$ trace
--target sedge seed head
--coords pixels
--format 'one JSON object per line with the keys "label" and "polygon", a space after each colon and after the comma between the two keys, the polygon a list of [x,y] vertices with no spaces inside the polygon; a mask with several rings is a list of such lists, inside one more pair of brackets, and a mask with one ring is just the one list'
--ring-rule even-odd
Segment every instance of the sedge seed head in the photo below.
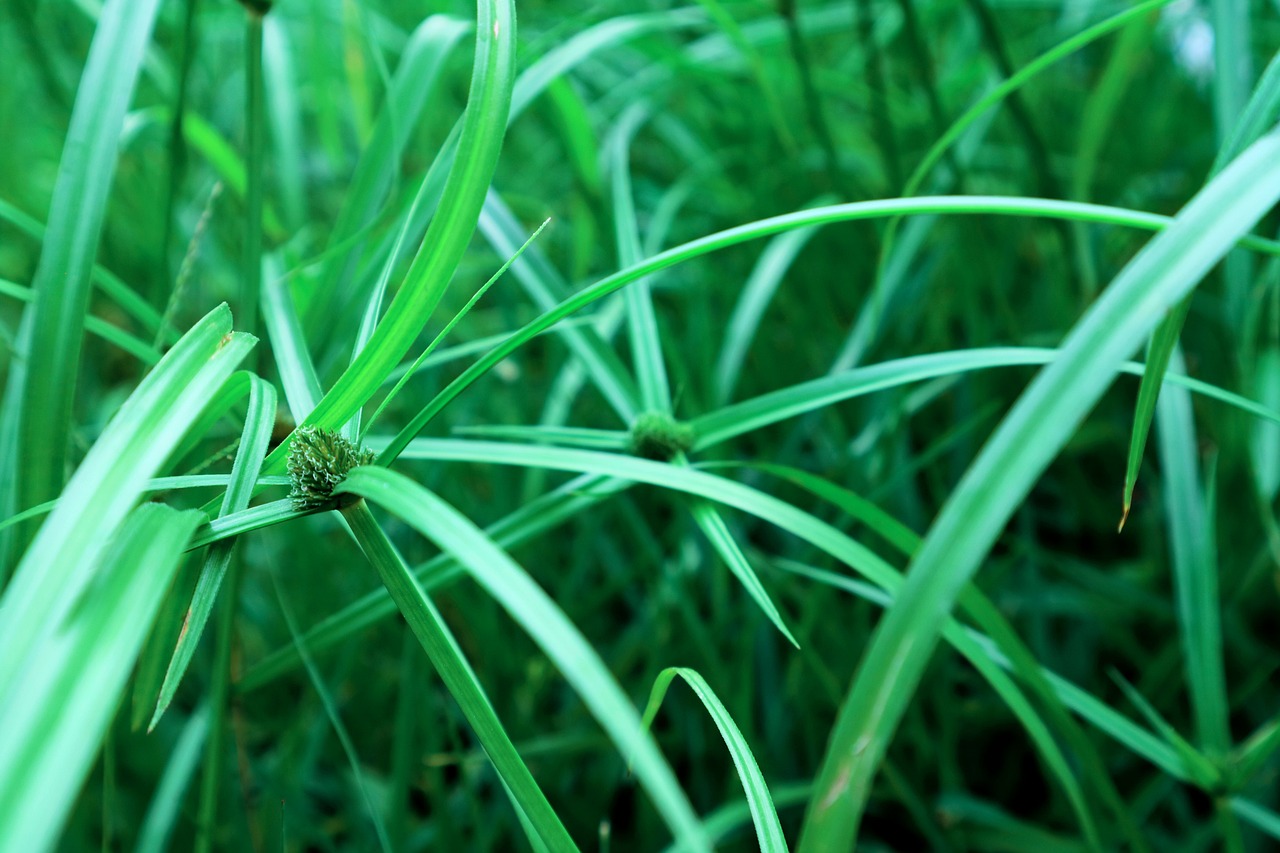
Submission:
{"label": "sedge seed head", "polygon": [[376,459],[373,452],[358,447],[340,433],[313,426],[304,426],[295,431],[288,457],[288,469],[292,485],[290,495],[295,509],[304,510],[321,508],[333,500],[333,491],[353,468],[371,463]]}
{"label": "sedge seed head", "polygon": [[668,461],[681,453],[688,452],[692,447],[696,437],[693,428],[688,424],[677,421],[668,414],[657,411],[649,411],[638,416],[632,424],[630,449],[633,454],[641,457],[658,461]]}

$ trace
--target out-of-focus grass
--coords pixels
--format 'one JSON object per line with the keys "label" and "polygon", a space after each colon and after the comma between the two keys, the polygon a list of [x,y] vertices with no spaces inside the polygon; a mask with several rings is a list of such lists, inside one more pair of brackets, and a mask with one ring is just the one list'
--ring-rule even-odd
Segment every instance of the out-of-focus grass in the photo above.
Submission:
{"label": "out-of-focus grass", "polygon": [[[1276,646],[1280,311],[1274,219],[1279,30],[1262,4],[991,4],[984,0],[656,5],[481,2],[420,8],[394,0],[320,4],[50,4],[20,0],[0,8],[0,126],[14,129],[0,148],[0,352],[5,378],[0,650],[0,849],[189,849],[805,849],[1063,850],[1265,850],[1278,839]],[[297,507],[279,491],[294,427],[305,422],[364,440],[378,461],[351,474],[328,505]]]}

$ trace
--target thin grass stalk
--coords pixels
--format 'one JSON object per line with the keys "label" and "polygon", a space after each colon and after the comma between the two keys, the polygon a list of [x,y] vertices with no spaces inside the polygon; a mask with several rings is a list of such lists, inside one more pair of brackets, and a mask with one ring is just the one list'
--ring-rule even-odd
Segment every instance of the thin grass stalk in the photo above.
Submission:
{"label": "thin grass stalk", "polygon": [[241,577],[240,560],[233,554],[221,592],[222,597],[219,603],[211,684],[209,690],[210,723],[206,742],[197,812],[194,853],[211,853],[216,849],[227,849],[228,839],[218,833],[218,798],[224,778],[223,770],[227,749],[233,635],[235,624],[235,613]]}
{"label": "thin grass stalk", "polygon": [[264,202],[265,126],[263,83],[263,16],[269,6],[247,8],[246,117],[246,227],[242,261],[240,306],[238,315],[243,329],[256,334],[259,296],[261,289],[262,245],[262,217]]}

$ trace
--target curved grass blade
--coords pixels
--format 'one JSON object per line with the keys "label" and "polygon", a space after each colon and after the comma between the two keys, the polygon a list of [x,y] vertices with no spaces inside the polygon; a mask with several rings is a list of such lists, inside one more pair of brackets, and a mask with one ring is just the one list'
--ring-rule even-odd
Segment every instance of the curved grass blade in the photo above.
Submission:
{"label": "curved grass blade", "polygon": [[476,292],[468,301],[449,321],[405,372],[400,379],[385,396],[369,419],[358,431],[358,437],[362,438],[364,434],[385,408],[396,396],[408,380],[461,320],[467,315],[479,300],[537,238],[552,220],[547,219],[530,235],[520,247]]}
{"label": "curved grass blade", "polygon": [[[158,691],[153,713],[147,728],[149,732],[153,730],[169,706],[188,667],[204,630],[231,560],[235,539],[229,538],[213,544],[205,558],[194,593],[168,667]],[[274,387],[256,376],[251,384],[249,408],[239,448],[222,502],[221,517],[246,509],[252,496],[274,424],[277,398]]]}
{"label": "curved grass blade", "polygon": [[1109,384],[1124,360],[1153,326],[1159,313],[1186,295],[1237,240],[1280,198],[1280,136],[1272,135],[1254,144],[1185,207],[1170,227],[1150,242],[1128,265],[1067,336],[1061,357],[1039,374],[969,468],[935,522],[914,561],[901,595],[875,632],[833,730],[801,839],[800,853],[845,848],[852,845],[876,769],[936,645],[941,618],[951,611],[956,595],[973,574],[1016,507]]}
{"label": "curved grass blade", "polygon": [[264,324],[289,410],[296,424],[303,424],[323,394],[287,282],[279,274],[279,259],[275,254],[264,259],[265,273],[261,285],[261,302]]}
{"label": "curved grass blade", "polygon": [[[160,0],[111,0],[103,8],[79,86],[54,187],[43,247],[33,280],[34,303],[24,312],[18,338],[20,358],[12,360],[5,392],[4,420],[11,422],[0,433],[14,443],[3,448],[6,458],[24,461],[3,480],[4,494],[0,496],[0,516],[49,500],[61,492],[66,479],[73,401],[77,382],[83,333],[91,289],[90,275],[111,188],[123,122],[138,77]],[[0,574],[8,568],[10,533],[0,545]]]}
{"label": "curved grass blade", "polygon": [[[1040,216],[1160,229],[1170,224],[1167,218],[1084,203],[974,196],[970,197],[927,197],[851,203],[799,211],[757,221],[699,238],[668,250],[615,273],[579,292],[514,332],[502,345],[494,349],[446,387],[399,433],[379,458],[379,464],[386,464],[454,398],[521,345],[582,308],[651,273],[730,246],[806,226],[891,216],[937,213],[975,213]],[[1239,241],[1270,253],[1280,251],[1280,244],[1254,237]],[[269,464],[268,474],[278,470]]]}
{"label": "curved grass blade", "polygon": [[0,645],[6,652],[0,659],[0,710],[11,694],[8,688],[27,660],[27,655],[60,625],[71,604],[90,581],[105,544],[214,390],[220,386],[256,341],[252,336],[230,332],[231,312],[222,304],[193,327],[140,384],[104,430],[67,485],[58,505],[44,522],[22,559],[5,595],[5,606],[0,608]]}
{"label": "curved grass blade", "polygon": [[710,849],[698,820],[674,774],[650,737],[642,731],[637,713],[597,654],[549,596],[482,531],[450,505],[403,475],[378,467],[364,467],[353,470],[335,492],[359,495],[384,507],[455,557],[492,597],[496,599],[549,656],[623,754],[632,756],[637,776],[677,838],[693,851]]}
{"label": "curved grass blade", "polygon": [[729,750],[745,792],[760,849],[764,853],[786,852],[788,848],[769,789],[756,762],[749,745],[728,711],[702,676],[694,670],[682,667],[670,667],[660,672],[652,688],[642,719],[642,726],[648,730],[672,681],[678,676],[686,682],[699,698],[714,722]]}
{"label": "curved grass blade", "polygon": [[[578,478],[534,500],[487,528],[486,533],[502,548],[513,548],[564,523],[586,509],[625,489],[629,483],[592,476]],[[302,638],[314,652],[332,648],[358,633],[397,613],[395,606],[384,589],[379,589],[324,619],[306,633]],[[241,693],[255,690],[296,669],[299,663],[295,651],[288,645],[269,655],[252,667],[238,683]],[[441,554],[414,570],[414,575],[428,592],[462,577],[466,572],[449,554]]]}
{"label": "curved grass blade", "polygon": [[[624,423],[630,424],[639,412],[638,393],[634,382],[614,351],[593,327],[561,326],[557,330],[594,382],[596,386]],[[568,294],[568,288],[536,248],[527,252],[513,265],[512,272],[541,311],[550,310]],[[494,250],[501,255],[511,256],[516,249],[521,235],[520,225],[495,191],[491,190],[481,215],[479,228]]]}
{"label": "curved grass blade", "polygon": [[[721,406],[731,399],[745,358],[758,329],[762,317],[793,261],[816,232],[817,228],[803,228],[778,235],[766,245],[742,288],[726,328],[723,342],[714,372],[715,398]],[[832,199],[824,197],[815,202],[815,206],[829,203]]]}
{"label": "curved grass blade", "polygon": [[[333,327],[323,314],[334,310],[334,300],[346,287],[353,274],[363,246],[362,234],[376,223],[381,206],[394,186],[404,150],[448,57],[457,43],[471,28],[471,23],[442,15],[432,15],[416,28],[405,47],[371,137],[359,161],[327,244],[325,253],[338,252],[337,258],[331,255],[320,280],[306,298],[308,328],[320,330]],[[382,300],[390,270],[385,270],[370,300],[370,306],[353,349],[353,356],[364,348],[381,312]],[[346,305],[348,300],[340,298],[338,305]]]}
{"label": "curved grass blade", "polygon": [[[342,509],[353,534],[411,629],[454,698],[520,809],[550,850],[559,853],[578,850],[511,742],[471,667],[438,611],[378,525],[365,502],[359,501]],[[362,468],[351,472],[353,476],[376,469]]]}
{"label": "curved grass blade", "polygon": [[714,506],[705,502],[697,502],[691,509],[695,521],[730,570],[760,609],[792,646],[798,649],[800,645],[786,624],[784,619],[747,558],[738,545],[724,520]]}
{"label": "curved grass blade", "polygon": [[[90,280],[99,290],[142,326],[146,333],[170,344],[177,340],[180,333],[163,321],[162,315],[153,307],[134,289],[113,273],[95,262],[90,269]],[[48,229],[41,223],[0,198],[0,220],[6,221],[38,242],[44,242]]]}
{"label": "curved grass blade", "polygon": [[[694,451],[704,450],[762,427],[862,395],[926,380],[1000,367],[1049,365],[1061,357],[1061,349],[997,347],[944,352],[898,359],[804,382],[731,405],[694,419],[691,424],[697,435]],[[1280,423],[1280,411],[1209,384],[1178,374],[1165,376],[1167,382],[1232,406],[1269,422]],[[1141,363],[1125,362],[1120,367],[1121,372],[1142,377],[1145,368]]]}
{"label": "curved grass blade", "polygon": [[[497,162],[510,105],[514,71],[515,18],[512,0],[482,0],[478,1],[477,38],[471,91],[458,145],[465,155],[454,160],[441,200],[421,247],[402,285],[368,343],[308,417],[308,424],[334,429],[340,428],[370,397],[411,345],[442,296],[471,238]],[[290,445],[286,439],[268,458],[265,473],[276,473],[283,465]]]}
{"label": "curved grass blade", "polygon": [[[90,586],[67,594],[71,602],[56,618],[55,627],[36,642],[12,653],[24,656],[16,679],[3,680],[0,720],[7,737],[0,740],[0,852],[29,853],[52,849],[100,746],[145,636],[179,563],[185,543],[201,518],[197,511],[180,512],[159,504],[148,504],[135,509],[113,539]],[[7,595],[0,607],[11,611],[14,603]]]}
{"label": "curved grass blade", "polygon": [[[117,326],[91,314],[86,314],[84,320],[84,330],[116,346],[149,366],[159,361],[162,354],[149,343],[134,336]],[[34,293],[31,289],[6,279],[0,279],[0,294],[12,297],[26,303],[34,301]]]}
{"label": "curved grass blade", "polygon": [[[870,550],[819,519],[780,500],[739,483],[692,469],[625,456],[595,452],[478,442],[417,439],[405,454],[405,458],[477,462],[589,472],[646,483],[683,492],[733,507],[787,531],[826,552],[892,594],[903,585],[902,575]],[[997,637],[1016,663],[1012,664],[1026,680],[1046,694],[1050,689],[1031,657],[991,603],[975,591],[970,591],[962,601],[973,618]],[[1045,758],[1049,766],[1065,773],[1059,779],[1076,809],[1088,835],[1094,823],[1069,766],[1052,738],[1037,740],[1037,745],[1049,750]],[[1087,742],[1071,735],[1071,726],[1057,719],[1065,734],[1080,750],[1082,759],[1088,756]]]}
{"label": "curved grass blade", "polygon": [[1240,797],[1232,797],[1229,801],[1229,807],[1236,815],[1257,829],[1274,839],[1280,842],[1280,815],[1251,800]]}
{"label": "curved grass blade", "polygon": [[[1146,369],[1135,406],[1134,420],[1126,466],[1120,527],[1123,528],[1131,507],[1133,494],[1149,434],[1162,379],[1168,371],[1169,363],[1190,309],[1190,295],[1170,310],[1150,338]],[[1218,174],[1234,158],[1249,145],[1261,137],[1280,117],[1280,54],[1276,55],[1267,69],[1227,139],[1220,149],[1210,172],[1210,177]]]}
{"label": "curved grass blade", "polygon": [[[671,412],[671,396],[648,278],[642,277],[632,282],[626,291],[628,334],[641,403],[645,411]],[[630,166],[630,148],[635,135],[648,116],[648,109],[642,102],[630,106],[618,120],[605,146],[611,175],[611,195],[618,259],[621,267],[633,266],[643,259],[631,185]]]}

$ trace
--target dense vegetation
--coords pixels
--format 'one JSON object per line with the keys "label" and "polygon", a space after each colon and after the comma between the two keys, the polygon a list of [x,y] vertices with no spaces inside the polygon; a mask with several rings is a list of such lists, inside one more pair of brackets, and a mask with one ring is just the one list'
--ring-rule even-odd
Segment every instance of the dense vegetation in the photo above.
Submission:
{"label": "dense vegetation", "polygon": [[539,3],[465,2],[9,2],[0,7],[0,326],[5,382],[0,444],[0,851],[75,850],[706,850],[1266,850],[1280,839],[1277,607],[1280,603],[1280,298],[1273,207],[1280,196],[1280,25],[1261,1],[1090,3],[880,0]]}

